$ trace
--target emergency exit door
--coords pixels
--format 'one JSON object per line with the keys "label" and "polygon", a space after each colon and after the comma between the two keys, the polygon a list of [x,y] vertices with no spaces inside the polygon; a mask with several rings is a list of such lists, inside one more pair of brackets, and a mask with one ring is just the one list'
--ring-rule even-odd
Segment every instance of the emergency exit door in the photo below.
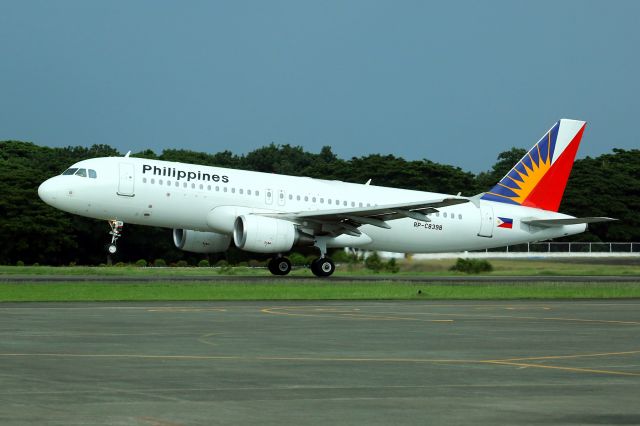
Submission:
{"label": "emergency exit door", "polygon": [[492,235],[494,224],[493,210],[492,206],[484,204],[481,201],[480,206],[481,223],[479,233],[478,231],[478,236],[486,237],[490,238]]}

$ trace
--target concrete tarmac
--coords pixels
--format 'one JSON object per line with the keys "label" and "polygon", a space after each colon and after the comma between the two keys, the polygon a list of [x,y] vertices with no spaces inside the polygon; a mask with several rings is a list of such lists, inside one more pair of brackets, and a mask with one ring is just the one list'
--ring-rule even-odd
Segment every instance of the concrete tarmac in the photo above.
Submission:
{"label": "concrete tarmac", "polygon": [[0,304],[0,425],[48,424],[53,425],[206,425],[217,424],[268,425],[301,424],[309,425],[344,424],[388,425],[461,424],[487,425],[506,424],[640,424],[640,301],[490,302],[256,302]]}

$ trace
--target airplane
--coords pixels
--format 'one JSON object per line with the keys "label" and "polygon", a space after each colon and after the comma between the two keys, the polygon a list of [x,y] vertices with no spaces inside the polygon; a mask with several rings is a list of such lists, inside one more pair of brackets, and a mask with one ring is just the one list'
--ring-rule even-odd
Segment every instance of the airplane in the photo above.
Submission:
{"label": "airplane", "polygon": [[225,252],[232,242],[241,250],[274,255],[267,265],[273,275],[287,275],[291,270],[291,263],[285,255],[295,246],[313,246],[319,250],[319,256],[309,266],[317,277],[329,277],[337,268],[327,253],[328,248],[357,248],[366,250],[417,253],[452,252],[477,250],[551,239],[585,232],[589,223],[616,220],[605,217],[575,217],[557,212],[586,125],[584,121],[560,119],[494,187],[487,192],[471,197],[376,186],[369,183],[359,184],[130,157],[102,157],[77,162],[61,174],[45,181],[38,188],[39,197],[47,204],[69,213],[108,221],[111,227],[108,251],[115,254],[124,223],[172,228],[174,245],[181,250],[198,253]]}

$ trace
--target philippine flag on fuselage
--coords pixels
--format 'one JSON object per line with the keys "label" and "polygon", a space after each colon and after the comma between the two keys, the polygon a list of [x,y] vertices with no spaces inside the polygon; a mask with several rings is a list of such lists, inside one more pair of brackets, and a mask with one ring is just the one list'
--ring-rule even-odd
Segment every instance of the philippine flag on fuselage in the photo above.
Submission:
{"label": "philippine flag on fuselage", "polygon": [[513,220],[512,218],[498,217],[499,222],[498,226],[499,228],[503,228],[512,229],[513,227]]}

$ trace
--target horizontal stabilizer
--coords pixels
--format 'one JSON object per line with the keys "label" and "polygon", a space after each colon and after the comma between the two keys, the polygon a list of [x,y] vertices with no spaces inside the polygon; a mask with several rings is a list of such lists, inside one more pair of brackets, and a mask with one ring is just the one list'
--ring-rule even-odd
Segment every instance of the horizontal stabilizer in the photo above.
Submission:
{"label": "horizontal stabilizer", "polygon": [[571,218],[549,219],[537,219],[533,218],[529,219],[522,219],[521,222],[532,226],[547,227],[558,227],[566,225],[584,224],[601,222],[616,221],[617,219],[605,217],[585,217],[583,218]]}

